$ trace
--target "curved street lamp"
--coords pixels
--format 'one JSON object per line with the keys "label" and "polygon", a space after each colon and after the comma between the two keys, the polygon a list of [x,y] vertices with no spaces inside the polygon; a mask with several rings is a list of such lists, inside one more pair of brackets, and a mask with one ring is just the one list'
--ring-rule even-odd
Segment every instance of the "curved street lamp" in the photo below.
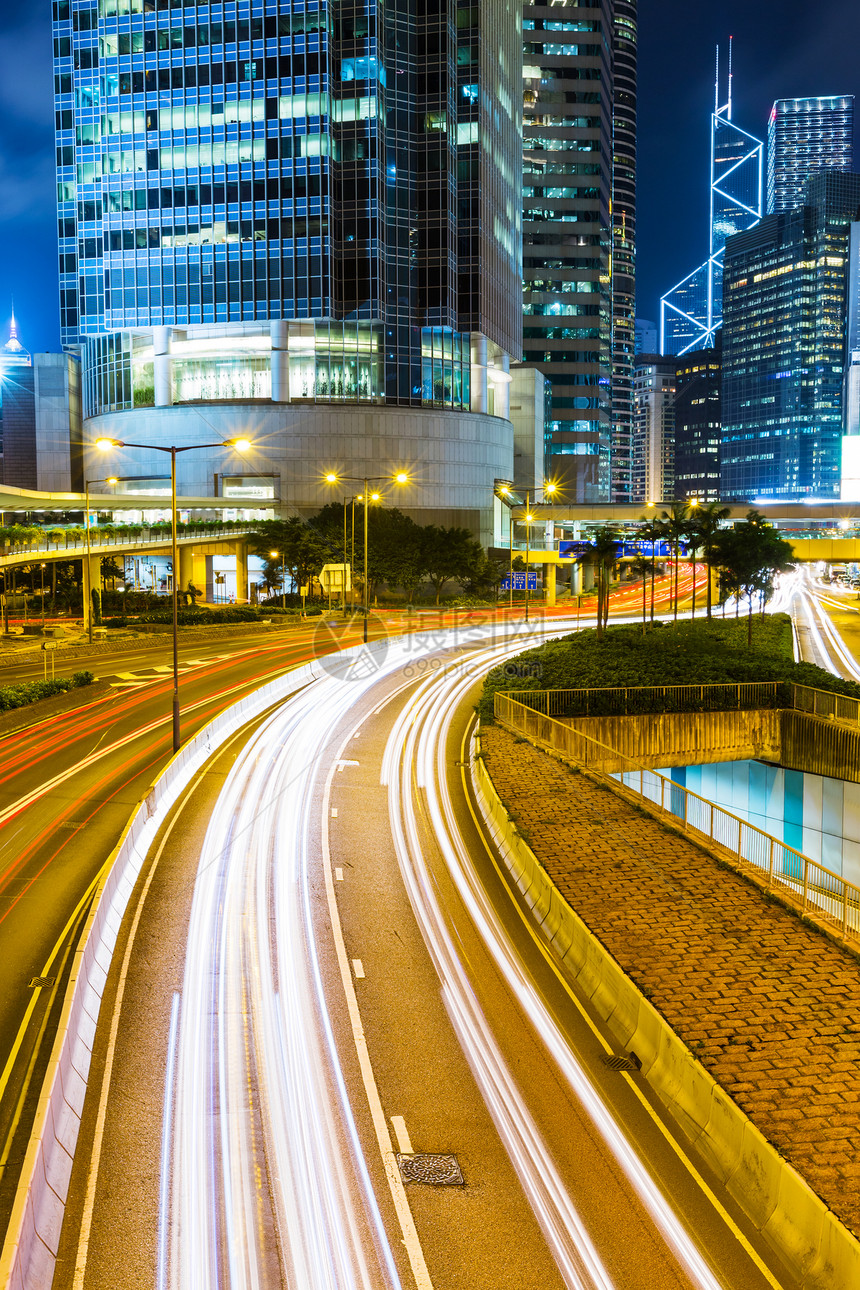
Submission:
{"label": "curved street lamp", "polygon": [[102,451],[109,451],[116,448],[136,448],[169,453],[171,458],[171,543],[173,568],[172,585],[173,637],[173,749],[176,753],[181,745],[180,730],[179,669],[178,654],[178,583],[179,579],[177,532],[176,457],[180,452],[216,448],[232,448],[241,453],[247,452],[252,446],[251,441],[243,437],[237,437],[215,443],[193,444],[179,447],[124,441],[111,438],[100,438],[95,441],[95,447]]}
{"label": "curved street lamp", "polygon": [[368,638],[368,627],[369,607],[368,594],[369,590],[368,563],[368,517],[369,499],[378,500],[379,493],[369,495],[369,484],[379,482],[392,482],[402,485],[409,483],[408,473],[400,471],[392,476],[356,477],[330,472],[325,475],[325,483],[336,484],[343,482],[363,483],[364,525],[363,632],[363,640],[366,645]]}
{"label": "curved street lamp", "polygon": [[[530,594],[529,579],[530,541],[530,526],[535,517],[530,513],[532,488],[521,489],[512,484],[501,484],[496,490],[499,494],[508,500],[509,508],[513,506],[512,493],[517,492],[523,492],[525,497],[526,549],[526,579],[525,622],[529,621]],[[509,516],[510,578],[510,608],[513,609],[513,517],[511,508]],[[545,497],[552,497],[558,490],[558,486],[555,482],[549,481],[543,485],[542,491]]]}

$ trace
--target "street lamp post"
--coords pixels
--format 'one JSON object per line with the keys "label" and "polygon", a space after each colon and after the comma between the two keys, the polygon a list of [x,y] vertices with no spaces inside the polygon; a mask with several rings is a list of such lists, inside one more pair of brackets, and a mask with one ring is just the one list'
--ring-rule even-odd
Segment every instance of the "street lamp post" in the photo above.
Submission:
{"label": "street lamp post", "polygon": [[44,630],[45,624],[45,604],[44,600],[45,592],[44,574],[45,568],[45,563],[40,563],[41,589],[41,625]]}
{"label": "street lamp post", "polygon": [[282,585],[282,610],[285,611],[285,552],[279,552],[273,549],[270,553],[270,557],[274,559],[280,555],[281,559]]}
{"label": "street lamp post", "polygon": [[[393,479],[394,483],[403,484],[409,483],[408,476],[405,472],[398,472],[394,476],[356,477],[341,475],[331,472],[325,475],[326,482],[330,484],[336,484],[340,482],[361,482],[363,486],[364,520],[364,558],[363,581],[363,642],[367,643],[368,635],[369,601],[368,552],[368,513],[370,497],[369,492],[369,483],[374,482],[383,482]],[[378,500],[380,494],[374,494],[373,499]]]}
{"label": "street lamp post", "polygon": [[83,584],[84,604],[84,616],[88,632],[88,643],[93,644],[93,617],[92,582],[90,568],[90,514],[89,491],[91,484],[104,483],[114,484],[118,482],[114,476],[100,479],[85,480],[85,552]]}
{"label": "street lamp post", "polygon": [[[533,519],[530,510],[531,487],[525,490],[526,528],[525,621],[529,622],[530,597],[529,574],[530,552],[530,525]],[[512,510],[509,516],[510,544],[511,559],[510,564],[510,605],[513,609],[513,519]],[[511,496],[516,487],[512,485],[501,485],[498,489],[499,493],[507,499],[511,508],[513,504]],[[552,482],[548,482],[543,487],[544,494],[551,496],[557,491],[558,485]]]}
{"label": "street lamp post", "polygon": [[178,643],[178,530],[176,478],[176,456],[181,452],[214,448],[232,447],[241,453],[250,449],[250,441],[244,438],[235,438],[213,443],[187,445],[181,447],[132,442],[100,437],[96,442],[96,447],[104,451],[116,448],[135,448],[169,453],[171,458],[171,545],[173,569],[172,583],[173,637],[173,749],[176,753],[180,747],[180,711]]}

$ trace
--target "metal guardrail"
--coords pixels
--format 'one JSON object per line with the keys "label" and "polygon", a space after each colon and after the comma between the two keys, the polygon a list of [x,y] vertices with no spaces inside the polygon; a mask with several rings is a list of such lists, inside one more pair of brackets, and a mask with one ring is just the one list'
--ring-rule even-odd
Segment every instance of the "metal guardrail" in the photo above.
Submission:
{"label": "metal guardrail", "polygon": [[860,701],[852,697],[801,685],[792,685],[793,697],[792,706],[795,710],[826,719],[838,721],[853,726],[860,726]]}
{"label": "metal guardrail", "polygon": [[511,729],[536,740],[591,771],[617,782],[681,822],[686,831],[707,839],[767,875],[767,889],[779,889],[799,902],[802,912],[810,911],[836,926],[843,938],[860,944],[860,888],[771,835],[669,779],[522,701],[535,696],[497,692],[494,697],[495,716]]}
{"label": "metal guardrail", "polygon": [[[163,529],[143,526],[134,534],[122,529],[106,532],[93,527],[90,534],[90,549],[97,551],[107,547],[140,547],[146,545],[170,544],[170,528],[169,524]],[[86,536],[57,528],[57,532],[63,532],[63,540],[59,542],[25,543],[10,543],[8,548],[0,548],[0,559],[21,558],[43,554],[60,554],[67,551],[81,553],[86,551]],[[178,533],[178,542],[197,540],[230,539],[258,531],[254,525],[241,526],[228,529],[221,525],[214,524],[182,528]]]}
{"label": "metal guardrail", "polygon": [[539,691],[517,691],[517,700],[533,710],[552,717],[587,716],[626,716],[659,713],[678,713],[700,711],[739,711],[790,705],[790,686],[777,682],[637,687],[617,687]]}

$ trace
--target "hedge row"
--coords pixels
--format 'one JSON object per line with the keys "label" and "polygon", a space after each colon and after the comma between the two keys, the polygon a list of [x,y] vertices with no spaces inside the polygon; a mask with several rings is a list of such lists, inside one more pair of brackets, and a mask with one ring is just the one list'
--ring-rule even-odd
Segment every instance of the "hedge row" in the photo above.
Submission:
{"label": "hedge row", "polygon": [[0,686],[0,711],[6,711],[26,706],[45,698],[77,688],[90,685],[94,680],[94,674],[88,671],[78,671],[70,678],[58,678],[21,684],[16,686]]}
{"label": "hedge row", "polygon": [[[488,673],[478,707],[482,720],[492,721],[495,691],[575,689],[732,684],[768,681],[801,684],[860,698],[860,686],[807,663],[794,663],[791,621],[787,615],[774,614],[755,620],[752,649],[747,647],[747,621],[717,619],[656,625],[645,632],[638,626],[610,627],[600,642],[595,630],[580,631],[526,652]],[[643,695],[637,708],[635,698],[629,695],[628,712],[683,710],[681,706],[668,706]],[[617,698],[592,696],[589,707],[590,715],[605,715],[620,711]],[[584,705],[572,705],[568,715],[585,715]],[[788,698],[786,689],[776,699],[777,707]]]}

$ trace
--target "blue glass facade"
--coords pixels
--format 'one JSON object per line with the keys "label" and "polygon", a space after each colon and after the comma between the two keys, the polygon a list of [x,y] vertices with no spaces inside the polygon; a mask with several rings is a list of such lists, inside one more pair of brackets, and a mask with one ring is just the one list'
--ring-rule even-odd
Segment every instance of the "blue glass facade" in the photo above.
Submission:
{"label": "blue glass facade", "polygon": [[84,346],[87,411],[221,399],[374,403],[467,410],[476,402],[473,371],[486,392],[486,366],[504,366],[520,347],[519,83],[521,48],[519,9],[503,0],[468,6],[449,0],[440,6],[272,0],[198,5],[169,0],[57,0],[53,3],[62,331],[64,343]]}
{"label": "blue glass facade", "polygon": [[796,500],[840,497],[843,418],[843,382],[846,359],[846,300],[851,226],[860,212],[860,175],[824,171],[807,180],[805,205],[766,217],[756,228],[729,240],[726,247],[724,303],[721,493],[725,501]]}

